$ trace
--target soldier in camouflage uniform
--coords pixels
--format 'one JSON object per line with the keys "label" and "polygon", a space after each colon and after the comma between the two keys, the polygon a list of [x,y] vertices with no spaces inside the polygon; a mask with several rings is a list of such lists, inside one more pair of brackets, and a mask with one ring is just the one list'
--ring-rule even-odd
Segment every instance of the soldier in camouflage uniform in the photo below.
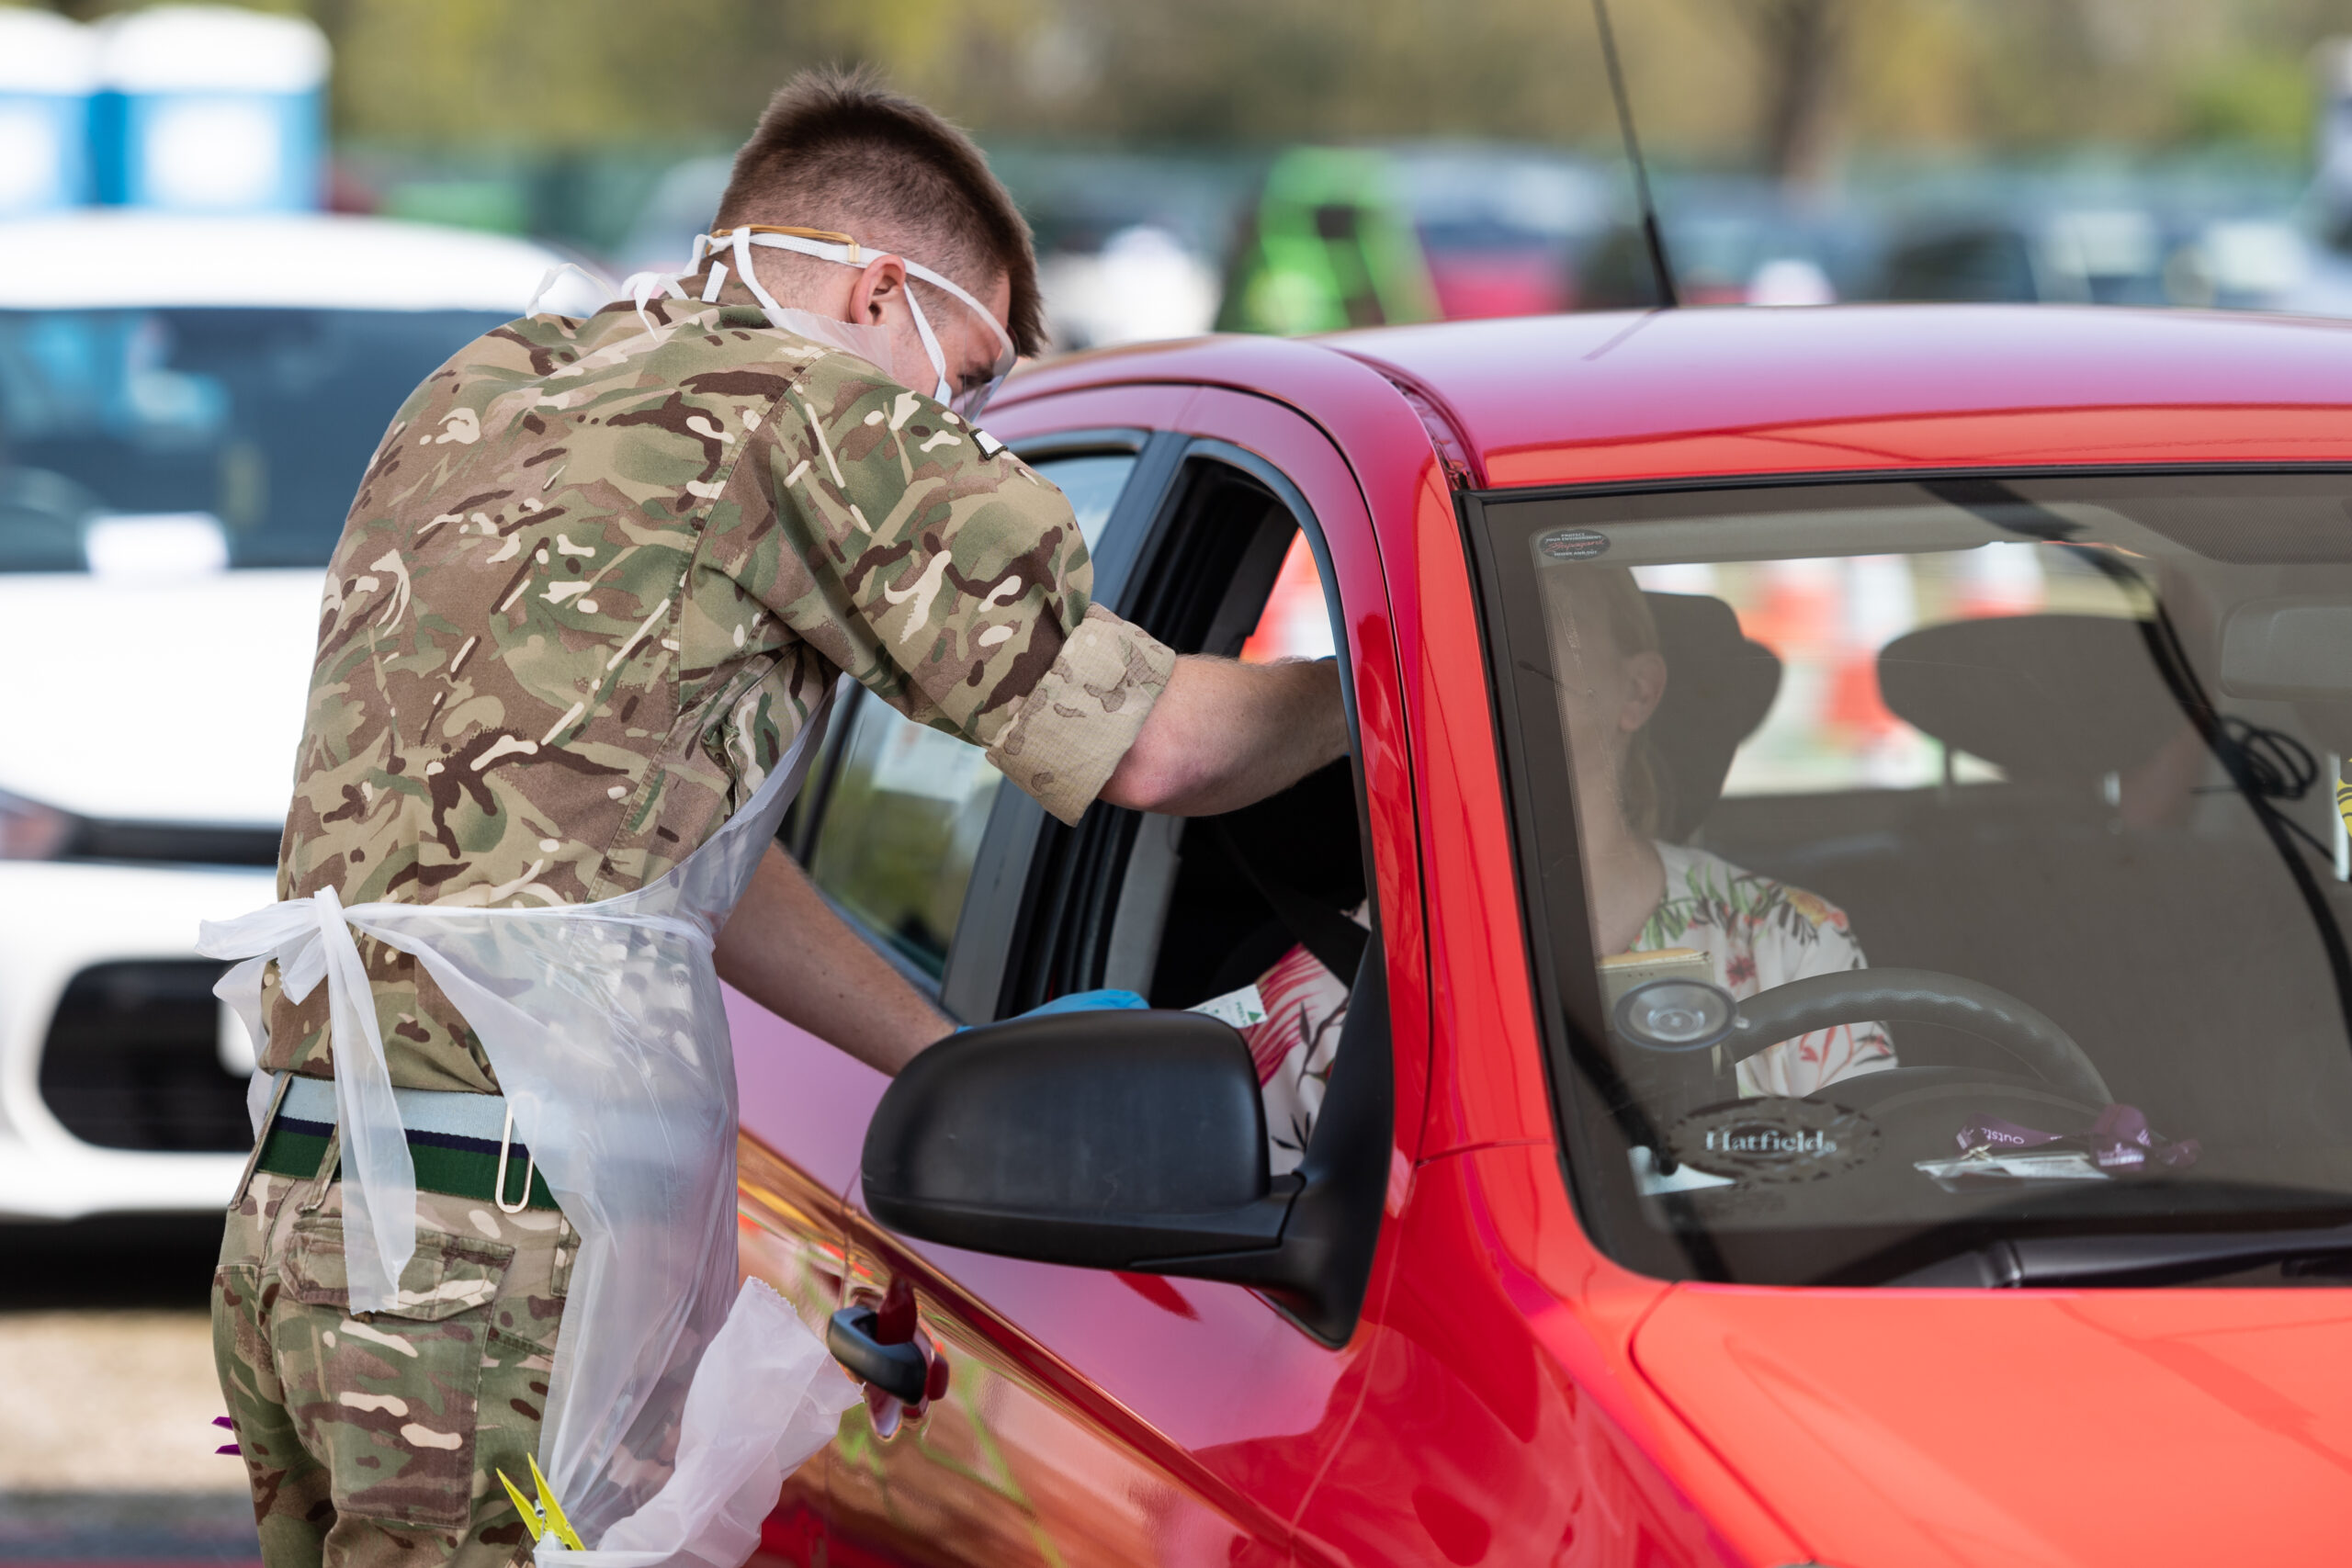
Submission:
{"label": "soldier in camouflage uniform", "polygon": [[[1345,748],[1335,673],[1326,665],[1247,667],[1182,658],[1091,600],[1091,570],[1068,502],[976,426],[876,364],[775,326],[740,280],[706,267],[673,297],[508,323],[463,349],[403,404],[364,478],[330,570],[278,896],[491,906],[581,905],[638,888],[684,860],[751,796],[842,672],[907,715],[967,739],[1057,818],[1073,821],[1095,797],[1161,811],[1224,810],[1286,785]],[[213,1298],[217,1353],[270,1562],[505,1562],[531,1547],[493,1472],[521,1475],[534,1450],[576,1235],[540,1182],[519,1212],[490,1197],[489,1146],[410,1134],[418,1175],[417,1253],[400,1278],[400,1312],[347,1315],[334,1128],[274,1113],[231,1213]],[[1039,320],[1026,229],[967,140],[925,111],[853,78],[813,76],[785,89],[740,159],[720,220],[854,230],[956,273],[1030,353]],[[951,1027],[829,911],[773,849],[718,942],[718,972],[761,1003],[889,1071]],[[395,1085],[403,1091],[498,1095],[491,1062],[458,1011],[412,958],[365,937],[359,942]],[[883,325],[910,346],[904,272],[888,254],[861,269],[792,260],[760,272],[775,296],[829,317]],[[325,987],[299,1003],[269,987],[263,1068],[299,1078],[334,1076]],[[986,378],[1001,333],[936,293],[931,312],[952,380]]]}

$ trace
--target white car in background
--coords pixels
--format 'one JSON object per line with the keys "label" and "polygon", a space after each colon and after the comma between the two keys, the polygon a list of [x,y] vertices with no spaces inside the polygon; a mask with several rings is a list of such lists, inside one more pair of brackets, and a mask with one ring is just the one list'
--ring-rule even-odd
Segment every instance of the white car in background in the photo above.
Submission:
{"label": "white car in background", "polygon": [[[0,1219],[66,1219],[104,1213],[218,1209],[225,1204],[252,1137],[244,1103],[254,1049],[209,991],[222,966],[194,953],[198,920],[237,914],[270,900],[314,643],[323,571],[361,473],[393,412],[415,384],[473,336],[517,316],[558,254],[515,239],[346,216],[197,218],[96,210],[0,224]],[[568,274],[547,308],[593,310],[585,286]]]}

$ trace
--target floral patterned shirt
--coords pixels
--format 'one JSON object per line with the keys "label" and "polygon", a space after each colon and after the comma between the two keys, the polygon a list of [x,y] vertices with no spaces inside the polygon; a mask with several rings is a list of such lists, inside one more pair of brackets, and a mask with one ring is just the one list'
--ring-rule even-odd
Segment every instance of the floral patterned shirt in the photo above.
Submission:
{"label": "floral patterned shirt", "polygon": [[[1843,911],[1810,893],[1743,870],[1705,851],[1660,842],[1668,891],[1633,944],[1635,952],[1688,947],[1707,954],[1718,981],[1742,999],[1800,977],[1867,966]],[[1254,989],[1265,1019],[1240,1031],[1255,1059],[1266,1111],[1272,1174],[1286,1174],[1301,1162],[1329,1077],[1349,1001],[1349,987],[1301,946],[1295,946],[1256,979]],[[1783,1042],[1737,1066],[1741,1096],[1807,1096],[1839,1079],[1897,1066],[1893,1045],[1883,1024],[1840,1025]],[[1368,924],[1366,907],[1351,917]]]}
{"label": "floral patterned shirt", "polygon": [[[1635,953],[1683,946],[1707,954],[1719,982],[1741,1000],[1801,977],[1864,967],[1868,964],[1842,910],[1810,893],[1749,872],[1702,850],[1663,842],[1656,845],[1665,864],[1667,893],[1632,945]],[[1806,1096],[1835,1081],[1897,1065],[1893,1045],[1883,1024],[1839,1025],[1783,1042],[1738,1065],[1737,1079],[1741,1095]]]}

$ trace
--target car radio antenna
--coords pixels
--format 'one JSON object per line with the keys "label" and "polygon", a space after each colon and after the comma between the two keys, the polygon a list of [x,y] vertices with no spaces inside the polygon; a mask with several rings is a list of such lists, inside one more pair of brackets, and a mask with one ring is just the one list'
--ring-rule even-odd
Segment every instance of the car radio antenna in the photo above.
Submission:
{"label": "car radio antenna", "polygon": [[1642,226],[1660,306],[1672,309],[1681,303],[1667,252],[1619,59],[1606,0],[1592,0],[1601,49],[1640,209]]}

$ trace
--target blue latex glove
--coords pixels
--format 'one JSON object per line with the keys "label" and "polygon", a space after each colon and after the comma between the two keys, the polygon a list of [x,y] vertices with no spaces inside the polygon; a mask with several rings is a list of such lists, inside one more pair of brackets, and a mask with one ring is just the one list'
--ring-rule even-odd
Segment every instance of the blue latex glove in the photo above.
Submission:
{"label": "blue latex glove", "polygon": [[1030,1018],[1063,1013],[1094,1010],[1147,1010],[1149,1005],[1142,997],[1129,990],[1102,988],[1070,994],[1054,999],[1017,1016]]}

